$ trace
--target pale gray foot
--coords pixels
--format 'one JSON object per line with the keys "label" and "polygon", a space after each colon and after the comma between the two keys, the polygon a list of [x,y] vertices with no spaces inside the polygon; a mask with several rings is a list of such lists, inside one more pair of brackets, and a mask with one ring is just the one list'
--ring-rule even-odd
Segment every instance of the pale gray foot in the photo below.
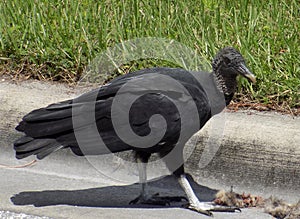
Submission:
{"label": "pale gray foot", "polygon": [[186,174],[181,174],[178,178],[179,183],[186,194],[188,198],[189,203],[188,204],[183,207],[185,207],[191,210],[207,215],[212,216],[212,211],[225,212],[230,212],[241,211],[239,208],[216,205],[210,202],[200,202],[193,190],[185,175]]}
{"label": "pale gray foot", "polygon": [[241,209],[236,207],[231,207],[216,205],[212,203],[202,202],[198,202],[194,203],[189,203],[183,206],[184,207],[191,210],[210,216],[214,215],[211,213],[213,212],[234,212],[238,211],[241,212]]}

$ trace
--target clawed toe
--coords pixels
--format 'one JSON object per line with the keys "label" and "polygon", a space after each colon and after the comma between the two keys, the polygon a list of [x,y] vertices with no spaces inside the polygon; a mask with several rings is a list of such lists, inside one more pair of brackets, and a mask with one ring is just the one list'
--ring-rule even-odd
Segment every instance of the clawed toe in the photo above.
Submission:
{"label": "clawed toe", "polygon": [[191,204],[188,203],[188,204],[183,205],[183,207],[189,209],[193,211],[195,211],[202,214],[209,216],[213,216],[212,212],[209,210],[204,209],[198,206]]}
{"label": "clawed toe", "polygon": [[183,206],[183,207],[209,216],[213,216],[212,212],[237,212],[235,211],[241,212],[241,209],[236,207],[231,207],[215,205],[213,204],[203,203],[191,204],[189,203]]}
{"label": "clawed toe", "polygon": [[236,207],[219,206],[218,206],[216,206],[212,209],[211,210],[211,211],[220,212],[237,212],[235,211],[241,212],[241,209]]}

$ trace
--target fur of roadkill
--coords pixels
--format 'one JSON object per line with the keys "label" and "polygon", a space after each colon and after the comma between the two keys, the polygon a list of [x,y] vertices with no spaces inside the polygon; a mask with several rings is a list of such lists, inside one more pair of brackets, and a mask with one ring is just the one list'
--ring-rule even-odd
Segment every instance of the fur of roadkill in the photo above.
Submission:
{"label": "fur of roadkill", "polygon": [[278,219],[300,219],[300,200],[295,204],[291,204],[287,203],[282,200],[272,196],[266,199],[263,198],[263,197],[250,194],[246,194],[244,193],[240,194],[235,192],[231,190],[231,191],[227,192],[224,190],[220,190],[216,195],[214,202],[215,204],[233,207],[245,208],[250,207],[257,207],[264,208],[264,211],[269,214]]}

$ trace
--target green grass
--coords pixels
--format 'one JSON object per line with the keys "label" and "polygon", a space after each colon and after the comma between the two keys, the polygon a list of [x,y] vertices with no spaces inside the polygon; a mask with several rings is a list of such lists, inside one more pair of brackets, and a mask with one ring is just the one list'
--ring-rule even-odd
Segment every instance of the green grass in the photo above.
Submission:
{"label": "green grass", "polygon": [[[300,85],[300,5],[298,0],[279,0],[263,1],[255,0],[235,1],[221,0],[157,1],[144,1],[130,0],[126,1],[108,0],[67,0],[63,1],[29,0],[1,0],[0,5],[0,67],[2,72],[7,72],[27,75],[33,78],[50,78],[54,80],[65,80],[70,81],[78,79],[89,62],[108,47],[113,46],[124,40],[146,37],[158,37],[176,40],[194,50],[198,56],[202,56],[205,63],[209,63],[212,58],[219,48],[230,45],[239,49],[246,59],[249,67],[258,77],[257,85],[250,85],[246,80],[240,80],[240,91],[254,97],[256,102],[267,103],[285,104],[291,107],[299,107]],[[141,60],[124,64],[131,70],[158,65],[172,65],[172,63],[154,59],[149,61]]]}

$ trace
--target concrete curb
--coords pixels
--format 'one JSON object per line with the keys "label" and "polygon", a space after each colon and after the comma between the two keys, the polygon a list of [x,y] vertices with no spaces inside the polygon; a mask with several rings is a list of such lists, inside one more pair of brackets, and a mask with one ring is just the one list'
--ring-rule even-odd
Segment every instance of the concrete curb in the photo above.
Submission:
{"label": "concrete curb", "polygon": [[[197,183],[215,188],[219,188],[230,189],[230,186],[234,186],[235,191],[245,191],[265,196],[274,195],[285,199],[291,202],[298,201],[300,192],[300,136],[299,132],[300,128],[300,117],[294,117],[273,113],[264,113],[252,111],[232,113],[226,113],[221,116],[226,119],[221,120],[224,124],[221,138],[215,132],[215,122],[217,118],[213,120],[201,131],[194,136],[190,141],[187,147],[187,153],[193,145],[196,145],[195,149],[187,161],[186,166],[187,172],[191,173]],[[11,144],[18,135],[14,130],[15,125],[24,115],[33,109],[44,106],[51,103],[63,100],[73,97],[87,90],[86,88],[71,88],[65,85],[61,84],[32,81],[21,82],[17,84],[12,82],[2,81],[0,84],[0,102],[1,106],[0,111],[0,151],[11,156],[7,161],[12,163],[17,162],[13,157],[13,152]],[[70,162],[69,160],[79,159],[67,151],[63,151],[50,156],[62,162]],[[213,153],[216,149],[216,154],[211,161],[203,160],[203,153]],[[204,162],[209,162],[208,165],[201,166]],[[211,145],[212,149],[206,148],[207,145]]]}

